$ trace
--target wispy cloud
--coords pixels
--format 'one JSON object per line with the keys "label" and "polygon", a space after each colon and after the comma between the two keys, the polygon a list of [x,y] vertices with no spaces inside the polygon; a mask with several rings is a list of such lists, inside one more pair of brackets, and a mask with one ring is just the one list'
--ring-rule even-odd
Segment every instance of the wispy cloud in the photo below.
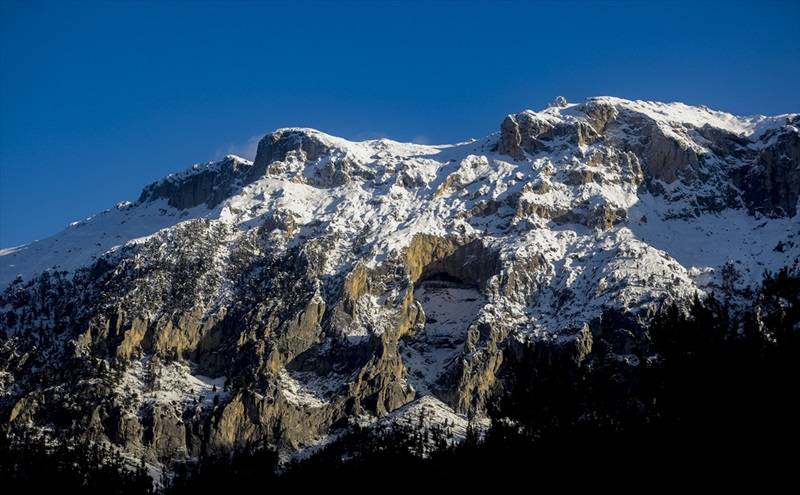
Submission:
{"label": "wispy cloud", "polygon": [[[398,140],[389,136],[386,132],[373,130],[369,131],[360,132],[352,138],[357,141],[381,139],[391,139]],[[430,144],[431,142],[430,137],[423,135],[417,135],[410,141],[416,144]],[[400,141],[404,141],[401,138]]]}
{"label": "wispy cloud", "polygon": [[256,154],[258,143],[263,136],[259,135],[255,135],[242,142],[234,143],[230,144],[226,147],[218,148],[216,152],[217,158],[221,158],[226,155],[233,154],[250,160],[254,160]]}

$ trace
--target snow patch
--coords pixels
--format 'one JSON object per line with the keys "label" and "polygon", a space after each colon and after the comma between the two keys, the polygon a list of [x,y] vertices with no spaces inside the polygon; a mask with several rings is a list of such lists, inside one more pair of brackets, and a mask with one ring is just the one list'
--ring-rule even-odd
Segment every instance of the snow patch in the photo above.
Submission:
{"label": "snow patch", "polygon": [[408,339],[401,344],[400,353],[407,371],[407,380],[420,395],[431,394],[436,383],[445,371],[458,360],[463,352],[468,328],[486,302],[486,298],[476,289],[451,286],[445,283],[432,281],[423,283],[415,292],[415,299],[421,302],[425,312],[425,326],[415,338]]}

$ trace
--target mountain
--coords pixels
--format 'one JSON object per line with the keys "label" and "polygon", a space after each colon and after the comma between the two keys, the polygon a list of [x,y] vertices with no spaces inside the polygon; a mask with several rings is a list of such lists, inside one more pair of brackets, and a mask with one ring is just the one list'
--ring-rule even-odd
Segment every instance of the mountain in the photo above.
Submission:
{"label": "mountain", "polygon": [[195,166],[146,186],[136,202],[122,202],[47,239],[0,251],[0,416],[4,425],[101,443],[157,469],[179,460],[240,449],[262,442],[278,447],[284,456],[306,455],[352,426],[410,422],[424,410],[427,425],[446,425],[463,439],[470,423],[486,426],[489,401],[513,379],[506,364],[528,343],[564,356],[563,366],[580,367],[602,349],[625,370],[644,366],[640,332],[665,305],[687,306],[697,297],[724,297],[735,313],[751,306],[764,273],[797,266],[800,253],[800,115],[739,117],[702,107],[599,97],[574,105],[560,97],[540,112],[527,110],[504,117],[496,134],[453,145],[430,146],[381,140],[352,142],[311,129],[282,128],[261,139],[254,162],[235,156]]}

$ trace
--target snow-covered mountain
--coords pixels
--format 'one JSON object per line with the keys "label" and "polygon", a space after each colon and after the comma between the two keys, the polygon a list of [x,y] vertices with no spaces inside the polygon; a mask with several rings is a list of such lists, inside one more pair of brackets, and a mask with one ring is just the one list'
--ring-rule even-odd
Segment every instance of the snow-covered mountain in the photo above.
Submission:
{"label": "snow-covered mountain", "polygon": [[[0,251],[0,331],[0,407],[7,420],[87,436],[153,462],[230,449],[265,440],[291,451],[311,447],[352,422],[381,424],[420,408],[432,411],[428,419],[466,428],[466,414],[481,416],[487,398],[502,379],[503,356],[517,341],[536,340],[570,348],[578,361],[592,351],[592,341],[612,313],[641,324],[664,303],[714,293],[745,305],[765,271],[799,263],[800,247],[800,115],[740,117],[702,107],[599,97],[574,105],[561,98],[540,112],[527,110],[505,117],[495,135],[453,145],[430,146],[382,140],[352,142],[311,129],[283,128],[262,138],[254,162],[234,156],[193,167],[146,186],[135,203],[123,202],[42,241]],[[622,332],[616,337],[613,352],[632,367],[638,365]]]}

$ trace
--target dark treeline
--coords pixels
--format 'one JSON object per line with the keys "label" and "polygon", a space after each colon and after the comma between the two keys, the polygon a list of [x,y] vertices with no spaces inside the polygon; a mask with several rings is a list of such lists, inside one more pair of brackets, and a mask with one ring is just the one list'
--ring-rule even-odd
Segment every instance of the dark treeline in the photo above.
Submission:
{"label": "dark treeline", "polygon": [[[695,299],[688,309],[670,305],[655,315],[647,328],[629,332],[623,356],[610,334],[593,335],[592,351],[578,362],[571,354],[540,343],[521,344],[507,354],[502,383],[488,409],[493,423],[486,433],[470,428],[465,441],[452,446],[447,428],[425,428],[416,423],[385,430],[355,429],[307,459],[288,464],[277,475],[278,457],[272,450],[255,448],[232,457],[206,458],[195,464],[180,466],[168,484],[167,493],[183,494],[230,490],[268,491],[281,486],[294,488],[324,482],[333,486],[355,482],[376,487],[414,478],[469,481],[482,473],[497,476],[592,477],[601,474],[624,480],[626,473],[658,473],[661,483],[670,477],[722,472],[728,481],[766,471],[773,478],[787,472],[797,460],[800,329],[800,270],[793,268],[766,275],[761,290],[748,310],[734,318],[726,303],[713,298]],[[10,449],[7,441],[2,444],[2,476],[27,482],[36,476],[26,467],[36,463],[36,473],[47,473],[65,486],[102,487],[117,473],[120,480],[115,490],[102,493],[146,493],[141,469],[123,470],[115,460],[99,462],[93,449]],[[64,467],[75,455],[85,457],[79,463],[81,475],[66,473]],[[626,327],[624,316],[606,315],[610,326]]]}
{"label": "dark treeline", "polygon": [[0,430],[0,489],[5,493],[83,493],[116,495],[153,493],[153,484],[144,464],[133,465],[117,452],[106,446],[86,442],[76,443],[57,438],[45,439],[26,430],[15,431],[12,436],[5,428]]}

